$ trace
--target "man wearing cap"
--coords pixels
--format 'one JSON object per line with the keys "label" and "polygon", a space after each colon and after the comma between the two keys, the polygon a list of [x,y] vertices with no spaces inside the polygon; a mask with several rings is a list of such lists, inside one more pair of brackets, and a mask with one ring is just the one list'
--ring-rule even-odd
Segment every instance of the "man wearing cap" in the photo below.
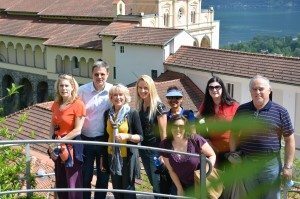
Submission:
{"label": "man wearing cap", "polygon": [[[172,118],[175,115],[182,115],[186,118],[187,118],[191,126],[192,125],[193,125],[196,119],[192,110],[186,110],[181,106],[183,101],[183,95],[181,90],[176,86],[172,86],[167,89],[166,99],[167,98],[170,109],[167,115],[168,120]],[[191,128],[192,133],[194,133],[196,132],[195,128]]]}

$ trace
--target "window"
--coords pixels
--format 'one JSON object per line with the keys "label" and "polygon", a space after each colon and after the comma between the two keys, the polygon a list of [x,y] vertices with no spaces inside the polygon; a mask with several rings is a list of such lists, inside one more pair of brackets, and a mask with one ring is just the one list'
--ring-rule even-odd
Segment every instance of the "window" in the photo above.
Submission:
{"label": "window", "polygon": [[234,84],[232,83],[227,83],[227,91],[232,98],[233,98],[234,92]]}
{"label": "window", "polygon": [[121,3],[119,6],[119,13],[121,16],[123,12],[123,8]]}
{"label": "window", "polygon": [[157,78],[157,70],[151,70],[151,75],[152,79]]}
{"label": "window", "polygon": [[184,9],[182,8],[180,8],[178,12],[178,20],[179,20],[183,17],[184,13]]}
{"label": "window", "polygon": [[120,53],[124,53],[124,46],[120,46]]}
{"label": "window", "polygon": [[164,16],[164,26],[167,27],[169,26],[169,13],[165,13]]}
{"label": "window", "polygon": [[116,79],[116,67],[113,67],[113,78]]}
{"label": "window", "polygon": [[196,21],[196,12],[195,11],[191,11],[191,23],[195,23]]}

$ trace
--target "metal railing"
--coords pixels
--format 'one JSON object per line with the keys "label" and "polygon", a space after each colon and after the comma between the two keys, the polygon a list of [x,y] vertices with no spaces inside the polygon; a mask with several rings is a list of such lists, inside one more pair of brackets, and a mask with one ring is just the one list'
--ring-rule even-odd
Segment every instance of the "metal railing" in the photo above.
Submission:
{"label": "metal railing", "polygon": [[[110,146],[117,146],[121,147],[124,146],[129,148],[133,148],[150,150],[154,150],[159,152],[174,153],[182,155],[186,155],[200,158],[200,176],[208,176],[212,169],[212,165],[210,161],[206,158],[204,154],[198,154],[182,152],[178,152],[173,150],[137,145],[114,143],[94,141],[62,140],[0,140],[0,148],[4,146],[8,147],[20,145],[25,145],[26,161],[26,169],[25,173],[26,185],[26,189],[20,190],[3,191],[2,193],[0,189],[0,195],[14,194],[18,194],[25,193],[29,196],[33,193],[38,192],[61,192],[74,191],[78,192],[87,191],[99,192],[134,193],[143,195],[163,197],[174,198],[190,198],[190,197],[170,195],[168,194],[164,194],[148,192],[138,191],[134,191],[119,189],[98,189],[76,188],[77,189],[71,188],[67,188],[59,189],[55,188],[47,189],[31,189],[29,175],[30,177],[30,144],[38,144],[43,143],[47,144],[52,143],[83,144],[91,145]],[[200,198],[206,198],[207,194],[206,185],[206,178],[201,177],[200,180]],[[209,166],[208,172],[206,172],[206,166],[207,162]],[[42,175],[36,175],[36,177],[49,175],[53,174],[44,174]]]}

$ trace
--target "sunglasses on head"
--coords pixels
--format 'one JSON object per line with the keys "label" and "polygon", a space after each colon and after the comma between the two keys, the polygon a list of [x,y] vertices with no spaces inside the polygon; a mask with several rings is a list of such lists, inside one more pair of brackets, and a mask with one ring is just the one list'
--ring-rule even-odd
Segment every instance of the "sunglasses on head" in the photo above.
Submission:
{"label": "sunglasses on head", "polygon": [[182,98],[181,96],[173,96],[171,97],[167,97],[168,100],[174,100],[172,99],[178,100]]}
{"label": "sunglasses on head", "polygon": [[216,85],[218,86],[208,86],[209,90],[215,90],[213,89],[220,90],[222,88],[221,85]]}

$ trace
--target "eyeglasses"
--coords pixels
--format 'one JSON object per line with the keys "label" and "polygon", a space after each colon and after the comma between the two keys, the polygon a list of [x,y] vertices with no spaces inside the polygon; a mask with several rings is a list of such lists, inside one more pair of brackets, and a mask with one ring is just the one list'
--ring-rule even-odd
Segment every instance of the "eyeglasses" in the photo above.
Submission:
{"label": "eyeglasses", "polygon": [[172,127],[172,130],[177,130],[177,129],[181,130],[185,130],[185,125],[172,125],[171,129]]}
{"label": "eyeglasses", "polygon": [[219,85],[215,86],[208,86],[209,90],[213,91],[215,88],[217,91],[220,90],[222,87]]}
{"label": "eyeglasses", "polygon": [[173,99],[178,100],[179,100],[183,97],[177,96],[173,96],[171,97],[167,97],[168,100],[175,100]]}

